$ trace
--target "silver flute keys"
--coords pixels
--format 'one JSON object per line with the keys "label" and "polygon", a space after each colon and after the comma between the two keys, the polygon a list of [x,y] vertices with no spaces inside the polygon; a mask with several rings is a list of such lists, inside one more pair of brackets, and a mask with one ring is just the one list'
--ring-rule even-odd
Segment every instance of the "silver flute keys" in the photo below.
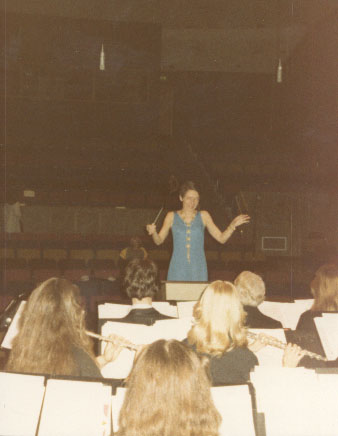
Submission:
{"label": "silver flute keys", "polygon": [[[270,336],[264,334],[261,336],[258,334],[248,331],[247,333],[247,337],[254,340],[258,340],[264,344],[273,346],[281,349],[285,349],[287,345],[288,344],[281,341],[274,337]],[[307,350],[303,350],[306,356],[319,360],[325,361],[329,360],[325,357]]]}

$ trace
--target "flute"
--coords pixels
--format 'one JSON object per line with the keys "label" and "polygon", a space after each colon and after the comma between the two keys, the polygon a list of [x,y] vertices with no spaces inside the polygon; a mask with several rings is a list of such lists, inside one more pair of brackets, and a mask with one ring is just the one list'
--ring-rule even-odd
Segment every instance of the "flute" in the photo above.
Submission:
{"label": "flute", "polygon": [[[274,337],[265,335],[261,336],[258,334],[248,331],[247,333],[247,337],[254,340],[258,340],[263,343],[267,345],[270,345],[281,349],[285,349],[287,345],[287,344],[281,341]],[[317,359],[318,360],[327,361],[329,360],[325,357],[307,350],[301,350],[306,354],[303,354],[311,358]]]}
{"label": "flute", "polygon": [[89,336],[98,339],[102,341],[109,342],[122,347],[127,348],[134,351],[138,351],[142,345],[138,345],[134,344],[125,338],[114,334],[110,336],[114,336],[114,339],[97,334],[90,331],[86,331],[85,333]]}

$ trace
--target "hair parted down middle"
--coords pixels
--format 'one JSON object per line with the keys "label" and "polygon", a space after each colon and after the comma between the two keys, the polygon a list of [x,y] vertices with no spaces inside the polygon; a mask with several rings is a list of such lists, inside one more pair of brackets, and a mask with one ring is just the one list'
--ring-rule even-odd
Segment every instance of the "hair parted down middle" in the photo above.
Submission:
{"label": "hair parted down middle", "polygon": [[72,350],[74,346],[83,349],[94,359],[93,346],[91,339],[85,334],[85,313],[79,301],[79,288],[68,280],[60,278],[50,278],[41,284],[33,291],[26,304],[19,321],[19,334],[14,338],[12,348],[6,368],[8,370],[20,372],[39,373],[62,375],[77,375]]}
{"label": "hair parted down middle", "polygon": [[124,283],[124,287],[125,291],[130,298],[134,298],[141,299],[147,297],[153,298],[159,290],[159,286],[158,271],[156,264],[152,261],[148,259],[140,260],[142,259],[134,259],[128,263],[125,272]]}
{"label": "hair parted down middle", "polygon": [[193,350],[183,343],[176,340],[160,340],[145,346],[137,357],[132,370],[127,380],[127,389],[124,401],[119,416],[119,430],[116,436],[217,436],[221,418],[212,401],[210,389],[210,380],[204,367],[205,357],[202,361]]}
{"label": "hair parted down middle", "polygon": [[338,266],[334,264],[324,264],[316,271],[315,276],[311,283],[311,291],[314,297],[314,302],[311,310],[316,311],[338,311]]}
{"label": "hair parted down middle", "polygon": [[238,293],[235,287],[232,283],[218,280],[209,284],[194,307],[194,313],[195,323],[188,334],[188,342],[196,347],[196,351],[200,353],[206,353],[213,356],[220,356],[225,352],[237,347],[247,346],[247,341],[246,328],[244,327],[246,314],[243,309]]}

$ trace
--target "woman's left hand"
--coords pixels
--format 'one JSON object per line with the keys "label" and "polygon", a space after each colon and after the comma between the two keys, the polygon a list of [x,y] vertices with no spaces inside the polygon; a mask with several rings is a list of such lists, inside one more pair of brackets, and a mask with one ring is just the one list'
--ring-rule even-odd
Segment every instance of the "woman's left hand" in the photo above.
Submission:
{"label": "woman's left hand", "polygon": [[242,215],[239,215],[233,219],[230,225],[230,227],[233,227],[234,229],[239,226],[243,224],[248,223],[250,220],[250,216],[249,216],[245,214],[240,214]]}

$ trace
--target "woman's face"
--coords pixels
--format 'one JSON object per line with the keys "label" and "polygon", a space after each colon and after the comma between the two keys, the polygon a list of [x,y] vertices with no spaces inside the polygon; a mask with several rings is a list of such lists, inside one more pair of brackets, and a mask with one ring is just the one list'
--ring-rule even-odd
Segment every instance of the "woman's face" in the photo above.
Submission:
{"label": "woman's face", "polygon": [[193,190],[188,190],[185,194],[183,198],[180,195],[180,200],[182,201],[182,205],[184,209],[186,209],[195,210],[197,207],[199,203],[199,195],[197,191]]}

